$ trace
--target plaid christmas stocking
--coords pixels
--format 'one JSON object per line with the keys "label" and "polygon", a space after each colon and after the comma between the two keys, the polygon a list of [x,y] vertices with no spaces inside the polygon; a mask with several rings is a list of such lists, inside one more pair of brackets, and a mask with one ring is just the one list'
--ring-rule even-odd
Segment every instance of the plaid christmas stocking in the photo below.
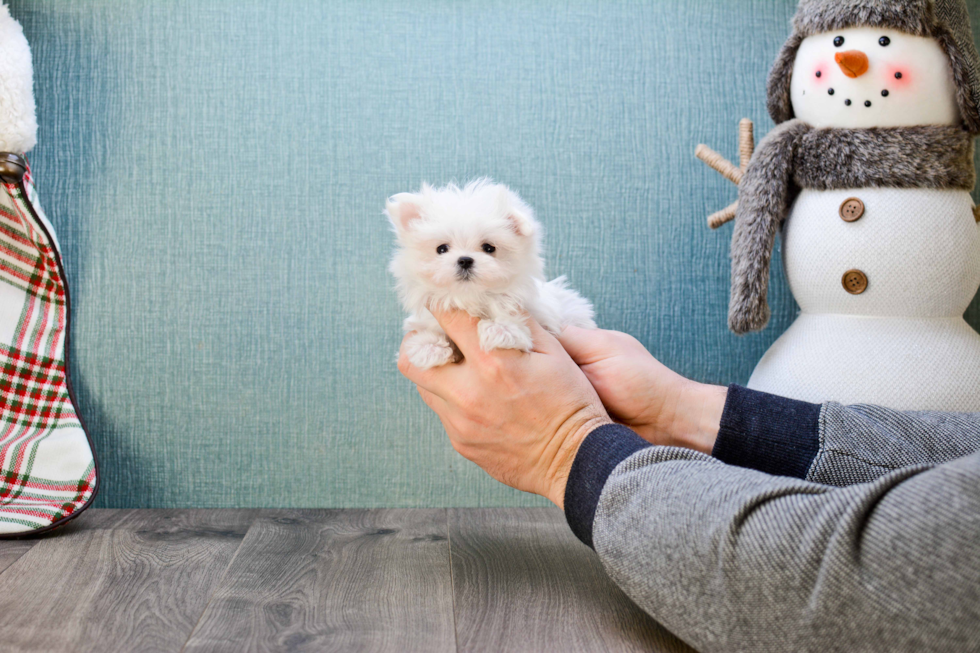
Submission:
{"label": "plaid christmas stocking", "polygon": [[34,535],[61,525],[87,508],[97,491],[97,470],[94,450],[75,407],[67,361],[70,301],[59,250],[52,228],[42,213],[25,159],[7,156],[0,192],[0,538]]}

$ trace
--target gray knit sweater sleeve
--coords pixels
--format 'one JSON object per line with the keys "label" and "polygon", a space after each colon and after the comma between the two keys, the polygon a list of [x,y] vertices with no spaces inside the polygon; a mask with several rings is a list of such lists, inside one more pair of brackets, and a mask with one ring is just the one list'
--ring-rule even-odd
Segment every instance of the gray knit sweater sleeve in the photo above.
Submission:
{"label": "gray knit sweater sleeve", "polygon": [[780,476],[789,476],[835,486],[842,486],[871,481],[894,470],[918,464],[940,464],[980,451],[980,414],[925,412],[907,412],[867,405],[844,406],[833,402],[818,405],[762,393],[733,385],[729,390],[720,429],[712,455],[723,462]]}
{"label": "gray knit sweater sleeve", "polygon": [[920,464],[944,463],[980,450],[980,414],[969,414],[926,412],[905,412],[867,405],[845,406],[835,403],[826,403],[821,410],[818,433],[818,450],[806,475],[807,480],[830,485],[841,486],[871,481],[894,470]]}
{"label": "gray knit sweater sleeve", "polygon": [[699,651],[980,651],[980,453],[935,467],[921,466],[895,471],[869,483],[838,488],[731,466],[701,454],[677,448],[645,447],[625,460],[609,476],[599,498],[592,536],[597,553],[610,576],[638,605]]}
{"label": "gray knit sweater sleeve", "polygon": [[980,415],[903,412],[869,406],[815,405],[731,387],[713,457],[680,448],[652,447],[624,426],[599,427],[583,441],[566,485],[565,508],[570,527],[582,541],[594,547],[610,576],[639,606],[700,651],[980,651]]}

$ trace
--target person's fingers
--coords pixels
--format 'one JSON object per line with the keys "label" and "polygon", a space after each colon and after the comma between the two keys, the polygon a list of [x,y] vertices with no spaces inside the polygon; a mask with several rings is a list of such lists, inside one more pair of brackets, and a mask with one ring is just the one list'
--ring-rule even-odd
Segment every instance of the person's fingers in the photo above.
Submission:
{"label": "person's fingers", "polygon": [[558,341],[575,362],[580,366],[589,364],[605,358],[609,354],[607,344],[608,332],[596,329],[585,329],[569,325],[558,337]]}
{"label": "person's fingers", "polygon": [[423,388],[417,386],[417,390],[426,405],[435,412],[455,449],[457,445],[458,434],[453,427],[449,416],[450,412],[450,406],[446,401]]}
{"label": "person's fingers", "polygon": [[567,326],[558,337],[559,342],[575,362],[580,365],[587,363],[592,356],[595,348],[596,331],[572,326]]}
{"label": "person's fingers", "polygon": [[399,354],[397,368],[405,377],[418,386],[442,398],[448,397],[452,389],[459,385],[458,375],[460,370],[458,365],[448,364],[428,369],[421,369],[412,364],[406,352],[406,345],[408,338],[406,337],[402,344]]}
{"label": "person's fingers", "polygon": [[476,356],[480,350],[479,337],[477,327],[479,319],[473,317],[464,311],[456,310],[443,311],[436,309],[429,309],[448,336],[455,344],[465,358]]}
{"label": "person's fingers", "polygon": [[547,331],[532,317],[528,316],[526,320],[531,333],[534,345],[534,351],[541,353],[555,353],[561,349],[561,345],[555,337]]}
{"label": "person's fingers", "polygon": [[445,401],[440,397],[420,386],[416,386],[418,393],[428,407],[438,414],[441,415],[446,407]]}

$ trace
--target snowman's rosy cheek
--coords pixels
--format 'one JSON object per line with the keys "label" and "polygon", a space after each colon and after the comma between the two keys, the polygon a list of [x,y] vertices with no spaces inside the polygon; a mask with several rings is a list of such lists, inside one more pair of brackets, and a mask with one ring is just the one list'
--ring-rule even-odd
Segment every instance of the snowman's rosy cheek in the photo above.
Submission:
{"label": "snowman's rosy cheek", "polygon": [[886,88],[899,89],[906,89],[912,85],[912,80],[913,76],[910,74],[909,67],[900,65],[890,65],[886,67],[886,75],[882,81],[886,84]]}
{"label": "snowman's rosy cheek", "polygon": [[829,81],[829,67],[825,62],[821,62],[815,67],[811,76],[811,80],[818,86],[826,85]]}

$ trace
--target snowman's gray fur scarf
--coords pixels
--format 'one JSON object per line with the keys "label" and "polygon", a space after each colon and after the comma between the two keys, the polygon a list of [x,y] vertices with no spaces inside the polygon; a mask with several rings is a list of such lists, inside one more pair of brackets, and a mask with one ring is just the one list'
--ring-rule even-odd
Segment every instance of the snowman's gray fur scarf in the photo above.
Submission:
{"label": "snowman's gray fur scarf", "polygon": [[735,333],[742,334],[763,329],[771,316],[767,298],[771,258],[776,235],[800,189],[829,190],[869,187],[957,189],[972,190],[975,180],[973,140],[969,132],[960,127],[945,126],[857,129],[816,129],[799,120],[790,120],[779,125],[759,144],[739,187],[739,199],[731,248],[732,266],[729,326]]}
{"label": "snowman's gray fur scarf", "polygon": [[803,40],[809,36],[851,27],[863,26],[895,29],[916,36],[931,37],[937,40],[949,59],[957,91],[957,98],[964,124],[971,133],[980,135],[980,58],[974,45],[968,12],[962,0],[802,0],[793,21],[794,31],[782,49],[769,74],[767,108],[774,121],[778,124],[794,118],[790,94],[793,67],[798,50]]}

